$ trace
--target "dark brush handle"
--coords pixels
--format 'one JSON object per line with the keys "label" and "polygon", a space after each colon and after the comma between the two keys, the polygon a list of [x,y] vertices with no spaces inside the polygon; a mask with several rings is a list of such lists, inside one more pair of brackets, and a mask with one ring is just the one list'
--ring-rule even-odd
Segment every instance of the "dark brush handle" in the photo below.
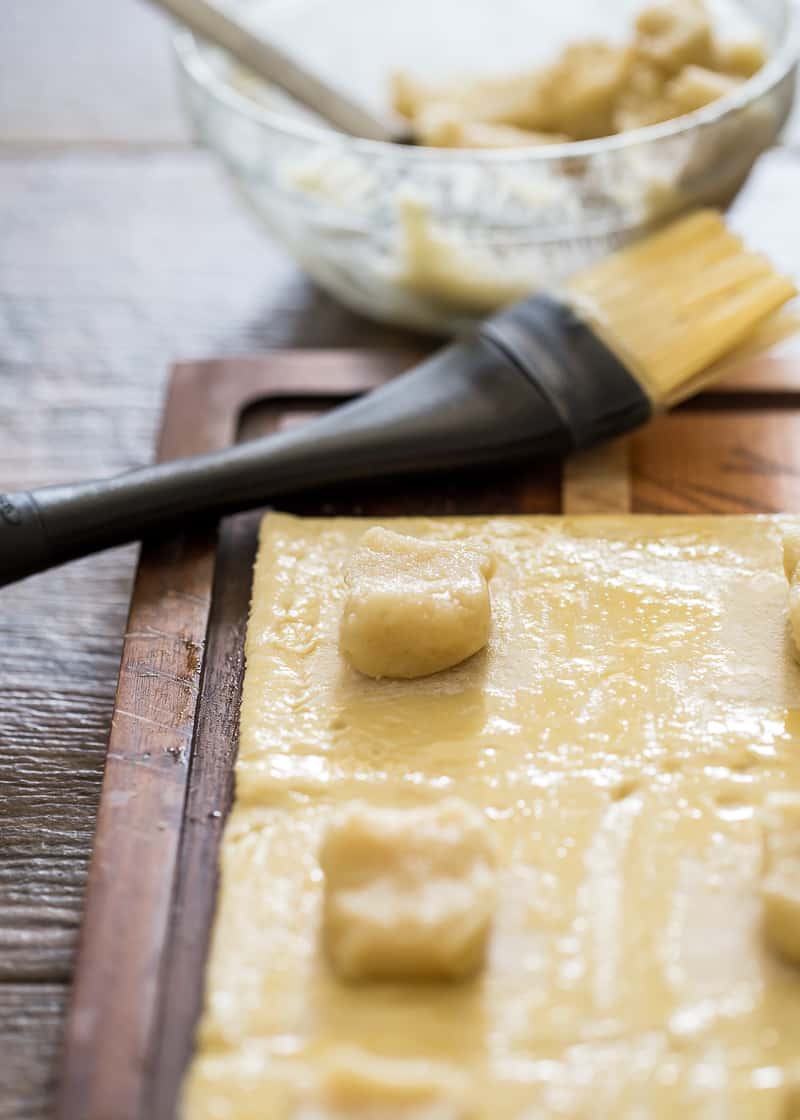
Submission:
{"label": "dark brush handle", "polygon": [[148,467],[105,480],[0,496],[0,585],[88,553],[179,526],[195,515],[219,516],[261,504],[285,494],[342,481],[441,470],[562,453],[624,432],[648,419],[652,406],[636,380],[567,306],[538,295],[489,320],[475,338],[449,346],[391,383],[302,427],[205,456]]}
{"label": "dark brush handle", "polygon": [[277,435],[240,444],[220,452],[138,469],[112,478],[0,496],[0,586],[65,561],[183,524],[200,514],[216,517],[260,504],[285,494],[345,480],[424,471],[558,450],[565,440],[552,413],[533,386],[489,344],[476,340],[451,346],[388,385],[307,424]]}

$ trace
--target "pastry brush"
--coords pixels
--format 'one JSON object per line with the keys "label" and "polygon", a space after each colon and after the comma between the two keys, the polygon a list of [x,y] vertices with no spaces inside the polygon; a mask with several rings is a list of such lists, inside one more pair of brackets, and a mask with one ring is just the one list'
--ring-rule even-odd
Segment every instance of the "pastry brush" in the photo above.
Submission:
{"label": "pastry brush", "polygon": [[699,211],[588,269],[555,294],[536,294],[485,320],[472,337],[454,342],[388,384],[301,427],[199,457],[168,462],[100,481],[50,487],[0,496],[0,585],[88,553],[178,526],[198,514],[219,516],[262,504],[283,495],[337,482],[523,460],[581,449],[644,424],[655,411],[677,404],[727,364],[720,360],[742,345],[757,349],[760,335],[772,340],[776,313],[796,293],[793,283],[777,274],[765,257],[748,251],[714,211]]}

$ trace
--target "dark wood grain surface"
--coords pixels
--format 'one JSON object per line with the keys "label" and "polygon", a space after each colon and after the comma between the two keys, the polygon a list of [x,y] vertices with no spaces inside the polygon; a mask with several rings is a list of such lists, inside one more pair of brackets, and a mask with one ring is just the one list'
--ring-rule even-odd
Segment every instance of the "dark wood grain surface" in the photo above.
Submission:
{"label": "dark wood grain surface", "polygon": [[[113,472],[151,459],[168,368],[175,358],[233,354],[276,346],[369,345],[400,337],[348,315],[311,287],[240,209],[227,184],[208,157],[190,146],[175,96],[163,20],[138,0],[10,0],[0,18],[0,489]],[[0,595],[0,1120],[39,1120],[51,1114],[53,1075],[74,952],[136,550],[130,547],[40,576]],[[738,223],[800,275],[800,224],[795,210],[800,174],[794,125],[786,148],[765,158],[739,206]],[[786,481],[787,500],[796,494],[796,479]]]}

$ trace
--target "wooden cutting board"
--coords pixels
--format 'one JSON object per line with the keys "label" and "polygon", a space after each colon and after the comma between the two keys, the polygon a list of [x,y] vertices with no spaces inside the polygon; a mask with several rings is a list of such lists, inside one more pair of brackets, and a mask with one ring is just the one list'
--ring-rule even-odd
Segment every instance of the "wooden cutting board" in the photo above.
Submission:
{"label": "wooden cutting board", "polygon": [[[58,1111],[59,1120],[171,1120],[202,999],[202,976],[215,897],[217,852],[232,793],[244,636],[259,513],[230,517],[219,526],[202,525],[144,545],[133,593],[123,651],[77,965],[66,1032]],[[395,482],[352,484],[280,504],[280,508],[302,513],[352,515],[593,512],[702,513],[800,512],[800,365],[775,358],[758,361],[748,371],[620,442],[570,459]],[[212,450],[302,421],[389,379],[420,355],[337,351],[295,351],[256,358],[180,365],[173,374],[158,452],[161,460]]]}

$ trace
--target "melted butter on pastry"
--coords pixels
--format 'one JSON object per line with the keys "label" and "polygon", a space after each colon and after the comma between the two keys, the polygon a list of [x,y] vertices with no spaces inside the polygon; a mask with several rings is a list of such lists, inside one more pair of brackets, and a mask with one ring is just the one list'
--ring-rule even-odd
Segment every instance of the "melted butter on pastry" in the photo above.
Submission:
{"label": "melted butter on pastry", "polygon": [[[367,678],[342,662],[338,629],[349,590],[343,574],[369,523],[357,519],[303,519],[271,514],[263,523],[247,640],[236,793],[221,852],[221,881],[198,1043],[183,1095],[183,1120],[298,1120],[294,1101],[315,1099],[333,1050],[352,1047],[409,1074],[423,1061],[465,1077],[475,1120],[734,1120],[786,1120],[800,1056],[800,968],[786,962],[764,935],[762,807],[772,793],[800,794],[800,670],[787,635],[783,539],[798,519],[718,517],[525,517],[402,519],[385,523],[396,533],[493,557],[491,630],[484,652],[444,672],[412,680]],[[495,894],[486,962],[474,976],[452,983],[386,980],[348,984],[331,968],[323,940],[326,880],[318,857],[331,824],[353,800],[375,809],[417,810],[454,796],[483,815],[496,845]]]}
{"label": "melted butter on pastry", "polygon": [[800,965],[800,793],[773,793],[768,797],[761,815],[764,833],[765,874],[762,886],[762,899],[764,907],[764,927],[768,942],[782,957],[793,964]]}
{"label": "melted butter on pastry", "polygon": [[795,528],[785,533],[783,541],[783,557],[784,571],[789,584],[789,620],[796,652],[800,659],[800,529]]}

